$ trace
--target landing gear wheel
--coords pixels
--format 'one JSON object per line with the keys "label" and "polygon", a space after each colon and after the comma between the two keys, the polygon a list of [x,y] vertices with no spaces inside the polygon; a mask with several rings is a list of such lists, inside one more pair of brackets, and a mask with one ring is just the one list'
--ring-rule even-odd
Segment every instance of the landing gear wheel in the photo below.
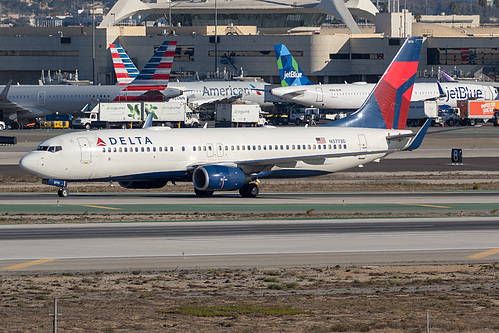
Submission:
{"label": "landing gear wheel", "polygon": [[197,196],[202,197],[208,197],[213,195],[214,191],[205,191],[199,190],[195,188],[194,187],[194,191]]}
{"label": "landing gear wheel", "polygon": [[85,128],[86,130],[90,130],[91,126],[91,125],[87,123],[86,125],[85,123]]}
{"label": "landing gear wheel", "polygon": [[298,127],[301,123],[301,119],[297,118],[296,120],[295,118],[295,123]]}
{"label": "landing gear wheel", "polygon": [[68,197],[69,193],[69,190],[66,188],[59,188],[58,192],[58,196],[61,197]]}
{"label": "landing gear wheel", "polygon": [[249,198],[254,198],[258,196],[259,192],[259,188],[257,184],[255,183],[251,183],[243,186],[239,191],[239,192],[242,197]]}

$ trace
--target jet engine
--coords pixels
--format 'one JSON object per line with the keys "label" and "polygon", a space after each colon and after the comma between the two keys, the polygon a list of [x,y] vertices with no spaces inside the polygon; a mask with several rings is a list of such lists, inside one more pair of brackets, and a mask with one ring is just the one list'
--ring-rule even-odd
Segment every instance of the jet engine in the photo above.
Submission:
{"label": "jet engine", "polygon": [[243,187],[245,184],[247,177],[241,169],[234,167],[219,165],[210,165],[206,166],[201,166],[195,169],[193,173],[193,181],[194,187],[198,190],[203,191],[226,190],[228,191],[233,190],[237,190]]}
{"label": "jet engine", "polygon": [[164,187],[167,183],[167,181],[159,180],[155,180],[153,181],[122,181],[118,182],[120,186],[130,189],[149,189],[160,188]]}

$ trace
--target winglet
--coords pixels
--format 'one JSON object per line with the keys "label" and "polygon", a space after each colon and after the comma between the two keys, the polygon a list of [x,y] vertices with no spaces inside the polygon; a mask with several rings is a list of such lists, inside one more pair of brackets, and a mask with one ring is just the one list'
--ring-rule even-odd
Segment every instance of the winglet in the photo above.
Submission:
{"label": "winglet", "polygon": [[432,122],[433,118],[428,118],[422,127],[415,136],[407,147],[402,150],[405,151],[411,151],[416,149],[420,147],[426,134],[428,129]]}
{"label": "winglet", "polygon": [[7,96],[9,90],[12,83],[12,79],[8,81],[8,82],[0,94],[0,98],[4,99],[8,97]]}
{"label": "winglet", "polygon": [[439,72],[447,81],[452,82],[456,82],[458,81],[454,79],[444,72],[445,71],[440,70]]}
{"label": "winglet", "polygon": [[152,127],[152,123],[154,115],[154,113],[150,112],[152,113],[149,113],[144,123],[142,129],[147,128]]}
{"label": "winglet", "polygon": [[446,94],[445,94],[441,85],[440,82],[437,81],[437,85],[440,97],[442,98],[446,96]]}
{"label": "winglet", "polygon": [[313,83],[306,77],[290,52],[284,44],[274,44],[276,58],[280,76],[282,87],[291,86],[312,85]]}

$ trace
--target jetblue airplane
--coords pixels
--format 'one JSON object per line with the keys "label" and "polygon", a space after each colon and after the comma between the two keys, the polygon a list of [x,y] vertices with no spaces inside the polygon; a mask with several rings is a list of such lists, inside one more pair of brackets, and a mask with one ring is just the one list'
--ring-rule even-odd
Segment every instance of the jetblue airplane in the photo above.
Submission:
{"label": "jetblue airplane", "polygon": [[116,85],[99,85],[83,86],[61,85],[12,85],[0,86],[0,109],[3,113],[4,119],[8,119],[19,125],[19,121],[23,119],[42,117],[53,113],[66,114],[74,114],[80,112],[88,103],[95,102],[128,101],[160,101],[168,97],[177,96],[182,93],[175,89],[167,87],[177,41],[165,41],[158,49],[142,70],[130,84],[124,86]]}
{"label": "jetblue airplane", "polygon": [[[188,82],[179,82],[171,81],[167,87],[178,90],[182,92],[180,96],[170,99],[173,101],[181,101],[189,103],[196,108],[206,104],[221,103],[231,103],[238,99],[242,99],[249,102],[258,104],[261,106],[271,106],[275,103],[282,103],[287,101],[269,94],[269,90],[278,86],[259,81],[242,81],[233,80],[229,81],[210,81]],[[119,44],[110,44],[113,59],[113,63],[118,84],[120,85],[125,84],[130,81],[136,68],[127,54]]]}
{"label": "jetblue airplane", "polygon": [[[374,87],[374,84],[361,83],[345,84],[313,84],[305,75],[285,45],[276,43],[275,49],[278,67],[281,80],[281,87],[271,89],[271,94],[291,102],[307,106],[328,109],[356,110],[362,105]],[[472,98],[482,100],[498,99],[497,88],[490,86],[476,84],[451,82],[441,83],[440,87],[436,83],[415,83],[411,101],[423,101],[429,99],[437,99],[437,103],[457,107],[457,101]]]}
{"label": "jetblue airplane", "polygon": [[20,160],[19,164],[24,169],[42,178],[44,183],[60,187],[58,194],[63,197],[68,195],[67,181],[116,181],[125,188],[148,189],[164,187],[168,182],[184,181],[193,183],[195,193],[199,196],[210,196],[216,191],[239,191],[242,197],[256,197],[259,193],[259,180],[269,178],[286,178],[315,176],[339,171],[379,160],[396,151],[417,149],[421,143],[432,120],[427,121],[418,133],[404,130],[422,43],[422,37],[410,37],[404,44],[362,107],[352,115],[320,127],[286,128],[265,127],[257,128],[220,128],[172,129],[161,127],[150,127],[150,117],[143,129],[89,131],[65,134],[46,140]]}

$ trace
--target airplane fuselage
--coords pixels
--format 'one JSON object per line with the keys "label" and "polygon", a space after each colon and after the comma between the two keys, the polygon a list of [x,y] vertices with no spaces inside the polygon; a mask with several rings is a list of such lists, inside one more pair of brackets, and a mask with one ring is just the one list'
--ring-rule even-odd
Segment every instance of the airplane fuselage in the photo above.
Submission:
{"label": "airplane fuselage", "polygon": [[277,102],[285,102],[284,100],[270,94],[270,89],[277,87],[276,85],[271,85],[265,82],[255,81],[202,81],[198,82],[170,82],[168,86],[172,88],[182,90],[183,94],[176,99],[187,101],[195,106],[199,106],[206,103],[215,103],[240,96],[243,100],[265,106],[270,106]]}
{"label": "airplane fuselage", "polygon": [[[170,129],[153,127],[149,129],[92,131],[66,134],[52,138],[40,144],[38,148],[24,157],[19,164],[44,179],[58,179],[68,181],[106,181],[159,180],[188,181],[194,168],[204,165],[228,165],[240,168],[247,174],[258,174],[258,178],[272,177],[276,175],[293,177],[310,176],[339,171],[360,165],[384,157],[389,149],[402,149],[408,141],[404,140],[389,143],[385,138],[390,135],[412,133],[406,130],[397,130],[354,128],[311,127],[307,128],[275,128],[271,127],[226,129]],[[273,160],[279,160],[274,166]]]}
{"label": "airplane fuselage", "polygon": [[[329,109],[354,110],[359,108],[364,102],[373,88],[375,84],[325,84],[321,85],[311,85],[284,87],[274,88],[271,92],[276,96],[288,101],[308,106]],[[441,83],[442,88],[446,96],[438,99],[437,102],[440,105],[445,104],[456,107],[458,100],[473,98],[481,100],[487,100],[496,99],[498,95],[497,89],[493,87],[476,84],[460,83],[452,83]],[[429,99],[440,97],[439,89],[436,83],[415,83],[413,90],[411,101],[423,101]]]}

